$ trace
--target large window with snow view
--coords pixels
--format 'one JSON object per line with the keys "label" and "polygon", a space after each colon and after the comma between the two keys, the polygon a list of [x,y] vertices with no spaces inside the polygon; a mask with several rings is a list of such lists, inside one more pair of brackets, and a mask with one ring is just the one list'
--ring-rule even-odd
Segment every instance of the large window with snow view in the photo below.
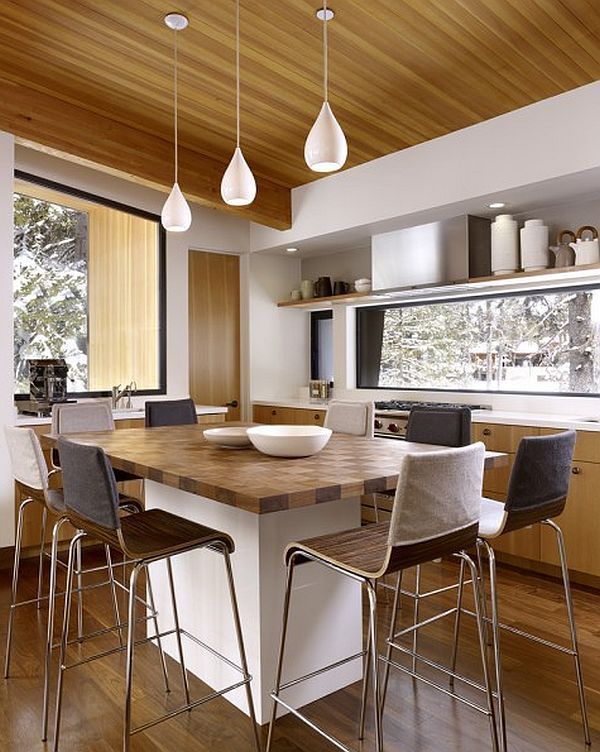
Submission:
{"label": "large window with snow view", "polygon": [[14,193],[14,356],[15,392],[17,396],[29,394],[29,360],[63,358],[68,366],[68,393],[74,395],[109,394],[113,386],[133,383],[141,394],[165,392],[165,235],[157,216],[22,173],[16,173]]}
{"label": "large window with snow view", "polygon": [[357,310],[358,364],[358,387],[369,388],[587,395],[597,395],[600,391],[600,287],[589,287],[534,292],[386,307],[362,308]]}

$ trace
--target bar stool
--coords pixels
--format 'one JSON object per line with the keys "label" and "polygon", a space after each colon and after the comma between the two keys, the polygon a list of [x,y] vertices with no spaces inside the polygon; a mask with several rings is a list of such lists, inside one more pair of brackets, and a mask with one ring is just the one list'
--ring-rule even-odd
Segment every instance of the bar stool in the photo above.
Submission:
{"label": "bar stool", "polygon": [[[576,436],[576,431],[566,431],[553,435],[523,438],[519,444],[509,481],[506,503],[482,498],[477,548],[484,550],[488,557],[490,584],[491,619],[485,618],[486,623],[491,623],[502,749],[506,750],[506,731],[500,643],[500,628],[571,656],[574,660],[584,738],[587,746],[591,744],[587,707],[576,629],[566,553],[562,531],[554,519],[565,510]],[[500,622],[498,617],[497,578],[493,540],[505,534],[534,524],[543,524],[555,533],[559,555],[571,644],[569,648]],[[459,626],[457,622],[455,633],[453,667],[456,663]],[[459,615],[461,608],[461,587],[459,587],[458,603]],[[485,590],[481,584],[485,604]]]}
{"label": "bar stool", "polygon": [[[484,445],[479,443],[464,448],[409,454],[403,459],[390,524],[384,523],[292,543],[286,549],[287,578],[280,649],[274,689],[271,695],[274,700],[266,750],[270,751],[275,723],[277,704],[282,706],[340,749],[351,752],[346,745],[318,726],[282,698],[284,690],[357,658],[365,657],[359,736],[363,738],[369,676],[372,672],[376,749],[381,752],[383,745],[381,722],[383,710],[380,688],[378,664],[381,660],[388,671],[391,665],[413,674],[391,658],[392,649],[407,650],[396,642],[395,625],[396,602],[391,622],[386,656],[378,656],[377,625],[377,583],[386,574],[397,573],[399,581],[402,570],[444,555],[455,554],[470,567],[472,574],[484,684],[478,687],[486,694],[486,704],[482,706],[468,703],[488,716],[494,752],[498,749],[494,706],[487,666],[482,614],[479,610],[479,589],[476,566],[464,550],[475,544],[477,534],[484,459]],[[304,676],[281,683],[294,572],[296,566],[307,561],[315,562],[355,581],[366,588],[369,600],[369,625],[367,650]],[[449,670],[432,663],[447,674]]]}
{"label": "bar stool", "polygon": [[[240,687],[245,687],[256,752],[261,752],[250,686],[251,677],[248,672],[230,557],[234,550],[233,540],[226,534],[158,509],[120,518],[118,512],[118,496],[112,468],[103,450],[99,447],[77,444],[60,436],[58,446],[63,470],[64,492],[68,518],[78,531],[70,543],[57,690],[54,742],[54,751],[58,750],[64,677],[66,670],[107,655],[106,651],[71,664],[66,664],[75,554],[78,541],[89,534],[127,556],[133,563],[129,586],[126,648],[115,648],[110,654],[126,649],[126,690],[123,735],[123,752],[129,752],[132,735]],[[172,556],[206,547],[223,556],[239,653],[240,666],[189,635],[179,624],[171,561]],[[183,706],[137,728],[132,728],[132,701],[134,662],[134,649],[138,644],[175,634],[186,702]],[[140,640],[135,639],[137,587],[140,572],[151,564],[165,559],[174,619],[174,629]],[[197,700],[191,700],[182,646],[182,635],[190,638],[241,674],[241,679],[233,685]]]}
{"label": "bar stool", "polygon": [[196,409],[194,401],[190,398],[174,400],[147,401],[145,404],[145,424],[146,428],[163,426],[196,424],[197,420]]}
{"label": "bar stool", "polygon": [[361,402],[338,400],[331,400],[328,405],[324,423],[324,426],[329,428],[335,433],[339,433],[373,438],[374,432],[374,402]]}
{"label": "bar stool", "polygon": [[[32,428],[5,426],[4,430],[15,484],[22,501],[19,508],[16,535],[11,597],[7,633],[4,677],[9,678],[15,609],[34,603],[39,608],[44,600],[48,600],[48,615],[46,648],[44,664],[44,691],[42,729],[42,739],[46,740],[49,702],[49,684],[56,589],[56,566],[63,563],[58,559],[58,547],[60,531],[67,519],[66,508],[61,490],[50,489],[48,480],[55,470],[49,474],[38,437]],[[34,502],[42,507],[42,518],[39,560],[37,597],[26,601],[17,601],[24,517],[27,507]],[[50,559],[50,581],[48,595],[42,595],[44,557],[48,555],[45,549],[45,537],[48,512],[59,517],[53,529],[52,544]],[[82,571],[81,575],[106,569],[108,580],[103,584],[110,585],[115,619],[120,622],[119,608],[116,593],[117,582],[114,577],[110,549],[105,545],[106,566]],[[120,509],[139,512],[139,502],[122,496],[119,500]]]}

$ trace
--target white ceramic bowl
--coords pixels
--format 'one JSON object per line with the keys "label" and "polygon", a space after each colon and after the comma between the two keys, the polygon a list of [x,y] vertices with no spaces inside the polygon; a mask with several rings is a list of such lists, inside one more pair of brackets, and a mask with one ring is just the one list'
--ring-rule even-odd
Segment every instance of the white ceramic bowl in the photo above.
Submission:
{"label": "white ceramic bowl", "polygon": [[269,455],[280,457],[304,457],[312,455],[322,450],[329,440],[332,433],[331,429],[318,426],[306,425],[266,425],[248,428],[247,433],[250,440],[257,450]]}
{"label": "white ceramic bowl", "polygon": [[203,434],[208,442],[226,448],[243,448],[251,445],[247,432],[248,428],[232,426],[233,427],[222,427],[203,430]]}

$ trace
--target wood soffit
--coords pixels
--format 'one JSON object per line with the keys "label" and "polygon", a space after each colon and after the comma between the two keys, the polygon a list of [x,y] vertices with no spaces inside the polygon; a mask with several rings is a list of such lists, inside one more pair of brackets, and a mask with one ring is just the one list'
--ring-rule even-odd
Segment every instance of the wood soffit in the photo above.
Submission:
{"label": "wood soffit", "polygon": [[[175,10],[189,15],[190,27],[180,35],[180,182],[185,193],[194,200],[281,229],[291,226],[290,189],[318,178],[303,163],[303,142],[322,102],[321,25],[313,16],[319,0],[282,0],[277,4],[256,0],[241,1],[242,147],[258,181],[258,197],[252,206],[240,209],[227,208],[220,199],[220,180],[235,143],[235,2],[207,0],[182,0],[175,4],[156,0],[5,0],[0,3],[0,128],[12,132],[20,140],[167,190],[172,182],[172,33],[161,23],[165,13]],[[330,100],[349,141],[348,168],[482,121],[591,82],[600,78],[600,4],[587,0],[380,0],[335,0],[336,18],[330,28]]]}

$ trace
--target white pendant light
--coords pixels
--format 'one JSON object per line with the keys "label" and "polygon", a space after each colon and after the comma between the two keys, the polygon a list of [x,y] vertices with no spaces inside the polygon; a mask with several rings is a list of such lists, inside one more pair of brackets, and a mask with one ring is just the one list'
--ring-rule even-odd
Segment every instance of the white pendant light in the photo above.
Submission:
{"label": "white pendant light", "polygon": [[326,0],[322,10],[317,11],[317,17],[323,22],[324,76],[324,101],[318,116],[307,137],[304,149],[305,160],[310,169],[316,172],[332,172],[341,168],[347,159],[348,149],[344,133],[333,113],[328,100],[328,34],[327,29],[328,23],[334,16],[333,12],[327,9]]}
{"label": "white pendant light", "polygon": [[161,221],[164,228],[171,232],[185,232],[191,225],[192,217],[190,208],[178,184],[178,70],[177,47],[177,33],[188,26],[188,20],[183,14],[171,13],[164,17],[165,24],[175,32],[174,43],[174,179],[174,185],[163,207],[161,214]]}
{"label": "white pendant light", "polygon": [[256,196],[257,189],[254,177],[243,155],[240,145],[240,7],[239,0],[236,0],[236,134],[236,146],[234,153],[221,181],[221,195],[226,204],[236,206],[242,206],[251,204]]}

